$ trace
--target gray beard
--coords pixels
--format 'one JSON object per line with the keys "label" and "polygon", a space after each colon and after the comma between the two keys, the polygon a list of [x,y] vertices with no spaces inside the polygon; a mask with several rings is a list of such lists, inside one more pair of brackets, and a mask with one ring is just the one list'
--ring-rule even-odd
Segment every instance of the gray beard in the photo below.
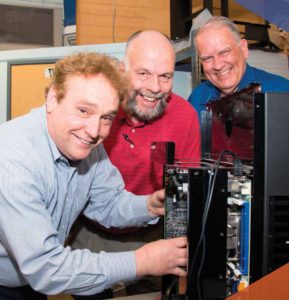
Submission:
{"label": "gray beard", "polygon": [[167,105],[167,98],[168,98],[165,94],[156,101],[158,101],[157,105],[153,108],[148,108],[145,110],[140,110],[137,105],[137,101],[135,100],[138,93],[137,91],[134,91],[133,95],[127,99],[127,108],[130,113],[137,119],[142,122],[151,121],[160,117],[164,112]]}

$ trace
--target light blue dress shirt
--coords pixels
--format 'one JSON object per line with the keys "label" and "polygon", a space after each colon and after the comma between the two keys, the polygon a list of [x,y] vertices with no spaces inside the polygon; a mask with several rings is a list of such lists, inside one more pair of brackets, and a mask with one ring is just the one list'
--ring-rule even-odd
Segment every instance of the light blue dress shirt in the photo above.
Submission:
{"label": "light blue dress shirt", "polygon": [[32,288],[45,294],[56,294],[61,292],[77,294],[95,294],[110,286],[115,282],[135,279],[136,273],[135,257],[133,252],[112,253],[92,253],[88,250],[73,250],[69,247],[64,247],[64,243],[67,237],[72,224],[83,209],[86,216],[98,222],[107,227],[113,226],[118,227],[145,225],[152,220],[148,213],[146,206],[146,196],[136,196],[126,191],[120,173],[111,163],[102,145],[98,146],[85,160],[75,163],[71,166],[66,158],[61,155],[47,131],[45,105],[22,117],[16,118],[0,126],[0,285],[14,287],[29,284]]}

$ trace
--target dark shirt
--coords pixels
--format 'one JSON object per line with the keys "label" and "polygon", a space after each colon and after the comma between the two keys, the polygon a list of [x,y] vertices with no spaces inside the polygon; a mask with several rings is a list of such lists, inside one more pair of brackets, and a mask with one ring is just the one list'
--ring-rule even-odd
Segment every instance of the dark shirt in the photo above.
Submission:
{"label": "dark shirt", "polygon": [[[261,84],[262,92],[289,92],[289,80],[281,76],[275,74],[269,73],[260,69],[255,68],[247,64],[245,73],[238,87],[238,91],[248,86],[251,82],[256,82]],[[189,101],[197,111],[201,121],[200,115],[202,110],[205,110],[205,104],[210,100],[220,98],[220,90],[215,87],[210,81],[204,81],[197,86],[192,92],[188,99]]]}
{"label": "dark shirt", "polygon": [[[189,98],[189,102],[194,106],[198,113],[202,130],[202,154],[213,158],[217,157],[224,150],[231,150],[240,157],[245,160],[251,160],[253,156],[253,132],[250,127],[235,126],[232,130],[231,134],[227,135],[225,128],[225,123],[221,121],[213,111],[211,123],[211,137],[208,137],[206,130],[208,124],[204,117],[206,108],[206,103],[211,100],[216,100],[221,99],[220,90],[213,85],[210,81],[205,81],[200,84],[194,89]],[[246,66],[246,70],[236,92],[240,91],[247,87],[252,83],[257,83],[261,84],[261,92],[289,92],[289,80],[283,77],[252,67],[247,64]],[[209,144],[211,148],[207,148]]]}

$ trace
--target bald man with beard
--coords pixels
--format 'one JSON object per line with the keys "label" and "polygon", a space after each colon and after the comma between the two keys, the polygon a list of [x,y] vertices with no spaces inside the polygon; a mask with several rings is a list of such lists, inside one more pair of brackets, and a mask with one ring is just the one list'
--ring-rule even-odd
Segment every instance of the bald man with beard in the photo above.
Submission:
{"label": "bald man with beard", "polygon": [[[163,168],[162,163],[151,159],[152,142],[165,142],[169,141],[175,143],[175,156],[176,160],[195,161],[200,161],[200,133],[198,117],[194,108],[185,100],[172,92],[175,63],[175,54],[171,40],[163,34],[157,31],[137,31],[128,40],[124,60],[125,70],[131,79],[131,89],[128,97],[121,104],[117,115],[112,125],[110,136],[103,142],[111,162],[121,171],[127,190],[140,195],[150,193],[162,187],[162,176]],[[147,242],[161,238],[163,233],[162,222],[156,225],[140,229],[132,228],[123,230],[113,229],[108,230],[82,220],[81,229],[72,246],[79,248],[91,248],[92,251],[103,250],[110,252],[135,249]],[[137,294],[160,289],[160,283],[154,284],[150,281],[148,289],[146,284],[135,284],[126,289],[129,294]]]}

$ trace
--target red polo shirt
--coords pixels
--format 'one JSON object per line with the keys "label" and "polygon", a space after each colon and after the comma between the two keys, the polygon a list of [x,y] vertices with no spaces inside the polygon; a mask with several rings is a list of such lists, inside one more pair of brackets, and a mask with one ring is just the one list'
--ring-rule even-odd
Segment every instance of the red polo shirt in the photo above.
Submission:
{"label": "red polo shirt", "polygon": [[187,161],[200,161],[200,131],[198,117],[196,112],[192,106],[184,99],[172,93],[164,114],[158,119],[151,122],[142,122],[134,125],[125,115],[121,108],[113,123],[109,137],[105,140],[104,145],[112,163],[119,169],[123,177],[127,190],[137,194],[149,194],[162,187],[162,181],[163,171],[161,163],[151,159],[151,146],[152,142],[175,142],[175,158]]}

